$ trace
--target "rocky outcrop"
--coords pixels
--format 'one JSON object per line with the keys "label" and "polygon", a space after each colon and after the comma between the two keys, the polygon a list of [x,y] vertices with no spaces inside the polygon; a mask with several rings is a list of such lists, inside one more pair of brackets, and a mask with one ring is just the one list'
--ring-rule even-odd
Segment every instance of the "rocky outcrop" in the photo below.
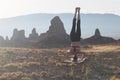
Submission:
{"label": "rocky outcrop", "polygon": [[23,30],[18,31],[17,29],[14,29],[12,38],[11,39],[12,41],[16,41],[20,42],[18,41],[22,42],[20,41],[25,41],[26,37],[25,39],[25,31]]}
{"label": "rocky outcrop", "polygon": [[[34,27],[31,33],[27,39],[25,36],[25,32],[24,30],[20,30],[14,29],[12,37],[9,39],[7,36],[5,40],[4,39],[1,35],[0,38],[0,46],[13,47],[36,47],[36,46],[41,48],[42,47],[47,48],[45,47],[49,48],[53,48],[52,47],[56,48],[59,47],[63,47],[70,46],[70,40],[69,36],[66,32],[64,28],[64,25],[60,18],[58,16],[54,17],[51,21],[51,23],[49,27],[48,32],[47,30],[44,34],[43,32],[39,37],[38,33],[37,33],[35,28]],[[114,39],[110,37],[106,37],[102,36],[99,29],[96,29],[95,32],[95,34],[89,38],[83,39],[81,39],[80,43],[83,44],[89,43],[90,44],[103,44],[116,42],[120,42],[120,38],[119,40],[114,40]]]}
{"label": "rocky outcrop", "polygon": [[118,43],[120,43],[120,39],[118,39]]}
{"label": "rocky outcrop", "polygon": [[7,35],[6,37],[6,41],[9,41],[9,39]]}
{"label": "rocky outcrop", "polygon": [[38,42],[39,38],[39,37],[38,33],[37,33],[35,28],[33,28],[32,32],[29,36],[29,41],[32,42]]}
{"label": "rocky outcrop", "polygon": [[64,28],[63,22],[62,22],[58,16],[54,17],[51,21],[51,24],[48,31],[47,32],[40,35],[40,42],[39,47],[62,47],[67,45],[71,42],[70,41],[69,37]]}
{"label": "rocky outcrop", "polygon": [[4,41],[4,39],[1,35],[0,37],[0,41]]}
{"label": "rocky outcrop", "polygon": [[52,35],[58,35],[59,33],[60,37],[62,34],[63,37],[67,35],[65,35],[66,33],[66,32],[64,28],[64,26],[62,22],[58,16],[54,17],[51,21],[51,24],[48,31],[47,30],[48,36],[52,36],[50,35],[54,36]]}
{"label": "rocky outcrop", "polygon": [[96,38],[100,38],[101,36],[99,29],[97,28],[95,31],[94,37]]}
{"label": "rocky outcrop", "polygon": [[99,29],[96,29],[95,32],[95,34],[89,38],[84,39],[85,44],[86,43],[95,44],[102,44],[115,42],[115,40],[113,38],[109,37],[107,37],[101,36]]}
{"label": "rocky outcrop", "polygon": [[4,40],[4,39],[1,35],[0,38],[0,46],[3,46],[5,41]]}

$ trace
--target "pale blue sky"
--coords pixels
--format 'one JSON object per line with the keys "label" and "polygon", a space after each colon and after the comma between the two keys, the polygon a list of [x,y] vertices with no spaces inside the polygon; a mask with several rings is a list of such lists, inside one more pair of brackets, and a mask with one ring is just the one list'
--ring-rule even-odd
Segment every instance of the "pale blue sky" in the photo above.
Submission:
{"label": "pale blue sky", "polygon": [[74,8],[77,6],[81,7],[81,12],[84,13],[111,13],[115,14],[120,15],[120,0],[0,0],[0,18],[4,18],[16,16],[29,14],[38,13],[72,13],[74,12]]}

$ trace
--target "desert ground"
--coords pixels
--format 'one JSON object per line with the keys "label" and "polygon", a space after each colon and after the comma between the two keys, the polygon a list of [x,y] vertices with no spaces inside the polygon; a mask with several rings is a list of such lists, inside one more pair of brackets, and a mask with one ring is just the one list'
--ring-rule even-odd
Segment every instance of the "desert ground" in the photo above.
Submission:
{"label": "desert ground", "polygon": [[66,48],[58,48],[44,49],[26,48],[19,48],[5,47],[1,47],[0,50],[0,80],[120,80],[120,45],[114,44],[113,45],[109,44],[107,45],[82,45],[81,48],[81,52],[85,52],[87,56],[87,59],[83,62],[79,64],[73,63],[64,63],[65,60],[72,56],[71,54],[67,53],[68,47]]}

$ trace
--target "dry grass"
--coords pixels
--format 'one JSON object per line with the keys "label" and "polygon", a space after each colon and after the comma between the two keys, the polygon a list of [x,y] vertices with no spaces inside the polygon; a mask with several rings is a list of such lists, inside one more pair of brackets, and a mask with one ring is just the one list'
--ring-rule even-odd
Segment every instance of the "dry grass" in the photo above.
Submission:
{"label": "dry grass", "polygon": [[0,80],[64,80],[62,79],[69,80],[73,79],[78,80],[119,80],[120,78],[120,46],[118,45],[92,45],[94,46],[86,47],[82,47],[81,50],[87,54],[88,54],[88,59],[84,62],[80,64],[68,63],[63,63],[63,61],[70,55],[67,53],[67,49],[69,48],[63,49],[39,49],[21,48],[9,48],[11,47],[5,48],[0,48]]}
{"label": "dry grass", "polygon": [[95,45],[90,48],[82,50],[87,53],[100,53],[104,52],[102,53],[107,52],[120,52],[120,45]]}

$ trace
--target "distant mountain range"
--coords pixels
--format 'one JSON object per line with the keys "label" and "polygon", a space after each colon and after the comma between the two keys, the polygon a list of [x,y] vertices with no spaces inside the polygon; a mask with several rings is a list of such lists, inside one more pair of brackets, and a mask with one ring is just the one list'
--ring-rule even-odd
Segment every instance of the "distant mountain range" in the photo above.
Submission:
{"label": "distant mountain range", "polygon": [[[50,20],[55,16],[59,16],[64,24],[64,26],[66,30],[66,31],[69,35],[71,29],[72,23],[73,14],[71,13],[54,14],[48,14],[41,13],[37,14],[33,14],[20,16],[10,18],[0,19],[0,35],[6,37],[4,36],[8,36],[11,37],[13,33],[13,29],[16,28],[20,30],[20,29],[24,29],[26,33],[25,32],[26,36],[28,36],[33,28],[37,28],[36,29],[40,36],[40,34],[46,32],[49,28],[50,24]],[[98,28],[99,28],[102,34],[100,35],[112,37],[116,39],[120,39],[120,16],[112,14],[81,14],[81,21],[82,37],[84,38],[89,37],[94,34],[95,29]]]}

